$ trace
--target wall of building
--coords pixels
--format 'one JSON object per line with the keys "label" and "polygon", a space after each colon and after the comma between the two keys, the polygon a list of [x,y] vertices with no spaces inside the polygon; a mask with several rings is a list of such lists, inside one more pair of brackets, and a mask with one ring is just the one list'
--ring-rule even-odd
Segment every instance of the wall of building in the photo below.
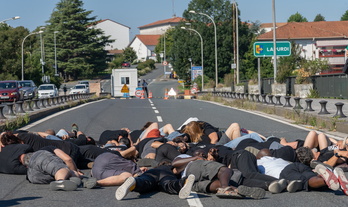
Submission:
{"label": "wall of building", "polygon": [[148,55],[148,50],[146,46],[137,38],[136,37],[130,46],[131,47],[132,47],[134,51],[135,51],[138,58],[137,60],[141,61],[145,61]]}
{"label": "wall of building", "polygon": [[121,50],[127,47],[130,42],[130,31],[129,27],[119,24],[110,20],[105,20],[95,26],[95,27],[100,29],[104,31],[104,35],[106,36],[110,36],[110,39],[115,40],[114,42],[105,47],[105,50],[117,50],[115,49]]}

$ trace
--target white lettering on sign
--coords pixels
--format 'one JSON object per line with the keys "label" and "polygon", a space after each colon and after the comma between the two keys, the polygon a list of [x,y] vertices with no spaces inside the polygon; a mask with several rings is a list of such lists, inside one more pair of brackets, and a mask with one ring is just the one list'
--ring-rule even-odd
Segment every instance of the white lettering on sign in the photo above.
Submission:
{"label": "white lettering on sign", "polygon": [[[277,51],[289,51],[290,48],[288,47],[277,47]],[[269,48],[266,48],[267,52],[273,52],[273,47]]]}

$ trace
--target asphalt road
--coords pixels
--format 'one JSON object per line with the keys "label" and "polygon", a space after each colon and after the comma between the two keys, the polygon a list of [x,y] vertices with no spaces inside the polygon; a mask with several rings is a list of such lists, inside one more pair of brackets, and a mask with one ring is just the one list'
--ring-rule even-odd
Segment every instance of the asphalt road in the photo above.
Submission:
{"label": "asphalt road", "polygon": [[[197,117],[214,125],[221,128],[226,128],[233,122],[239,122],[241,126],[258,132],[267,136],[271,135],[288,138],[288,140],[303,139],[308,131],[297,126],[271,119],[268,115],[260,116],[246,111],[242,111],[212,103],[194,100],[153,98],[154,99],[107,99],[89,103],[47,117],[22,128],[32,131],[43,131],[49,128],[57,130],[64,128],[70,130],[72,123],[77,123],[81,131],[98,140],[101,133],[108,129],[118,129],[125,126],[132,130],[141,128],[148,121],[158,121],[161,126],[169,122],[176,128],[189,117]],[[50,191],[48,185],[35,185],[27,182],[24,175],[14,175],[0,174],[0,206],[87,206],[171,206],[175,207],[182,206],[257,206],[261,207],[278,206],[314,206],[318,207],[337,206],[347,206],[347,198],[341,191],[334,192],[329,190],[320,192],[315,191],[305,192],[273,194],[267,193],[266,198],[261,200],[245,199],[240,200],[220,199],[214,195],[196,194],[185,200],[181,200],[175,195],[170,195],[163,193],[151,193],[142,195],[132,192],[123,201],[117,201],[114,196],[117,187],[109,187],[93,189],[85,189],[81,188],[72,192]],[[167,87],[166,83],[175,85],[175,81],[164,81],[159,79],[150,84],[151,89],[160,91],[163,87]],[[89,174],[89,170],[84,170],[85,174]]]}

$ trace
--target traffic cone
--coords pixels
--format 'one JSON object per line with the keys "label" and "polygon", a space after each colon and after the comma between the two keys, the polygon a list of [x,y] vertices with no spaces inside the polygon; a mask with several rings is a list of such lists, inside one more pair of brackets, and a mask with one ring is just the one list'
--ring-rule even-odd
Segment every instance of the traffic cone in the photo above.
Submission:
{"label": "traffic cone", "polygon": [[165,89],[165,95],[164,99],[168,99],[168,89]]}
{"label": "traffic cone", "polygon": [[144,89],[141,93],[141,98],[139,99],[145,99],[144,96]]}
{"label": "traffic cone", "polygon": [[153,92],[149,91],[149,98],[148,96],[149,99],[152,98],[152,93]]}

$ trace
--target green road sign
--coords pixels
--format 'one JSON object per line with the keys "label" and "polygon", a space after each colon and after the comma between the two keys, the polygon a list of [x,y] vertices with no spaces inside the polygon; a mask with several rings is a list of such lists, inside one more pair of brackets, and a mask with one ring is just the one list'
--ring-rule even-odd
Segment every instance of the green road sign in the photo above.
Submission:
{"label": "green road sign", "polygon": [[[253,43],[255,44],[253,48],[255,57],[270,57],[274,55],[273,50],[274,52],[274,46],[273,42],[261,41]],[[278,56],[290,56],[291,54],[291,43],[288,41],[277,41],[276,44],[277,51],[276,54]]]}

